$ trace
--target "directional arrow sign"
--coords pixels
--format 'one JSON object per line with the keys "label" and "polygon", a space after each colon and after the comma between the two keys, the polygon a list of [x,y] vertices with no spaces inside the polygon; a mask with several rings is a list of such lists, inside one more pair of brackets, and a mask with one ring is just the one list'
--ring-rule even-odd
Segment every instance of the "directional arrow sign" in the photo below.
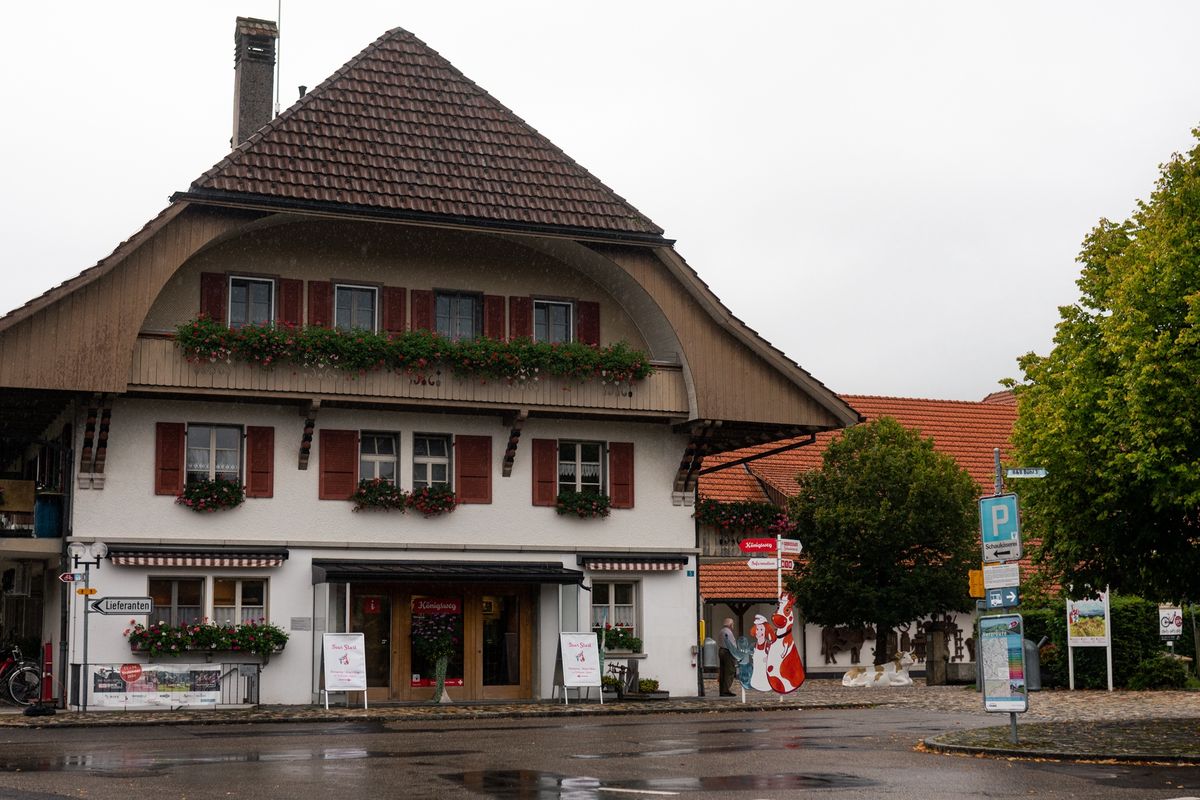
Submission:
{"label": "directional arrow sign", "polygon": [[90,611],[106,615],[147,615],[153,612],[153,599],[149,597],[107,597],[91,601],[90,606]]}
{"label": "directional arrow sign", "polygon": [[986,604],[988,609],[1016,607],[1019,603],[1019,590],[1015,587],[1002,587],[1004,588],[989,589],[987,593]]}
{"label": "directional arrow sign", "polygon": [[747,565],[749,569],[756,570],[774,570],[780,568],[776,558],[770,557],[768,558],[751,558],[747,560]]}
{"label": "directional arrow sign", "polygon": [[796,539],[789,539],[785,538],[779,540],[780,552],[787,555],[799,555],[802,551],[802,546],[800,541]]}
{"label": "directional arrow sign", "polygon": [[68,583],[83,581],[84,579],[84,573],[80,572],[67,572],[59,575],[58,578],[61,582]]}
{"label": "directional arrow sign", "polygon": [[776,540],[773,538],[751,538],[740,540],[739,545],[740,549],[745,553],[751,554],[756,553],[774,553],[776,550]]}

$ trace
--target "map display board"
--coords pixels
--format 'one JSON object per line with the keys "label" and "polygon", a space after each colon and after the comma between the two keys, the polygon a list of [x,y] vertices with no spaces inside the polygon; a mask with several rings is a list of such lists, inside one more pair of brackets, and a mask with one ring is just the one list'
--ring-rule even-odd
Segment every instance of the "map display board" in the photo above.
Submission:
{"label": "map display board", "polygon": [[1025,712],[1028,708],[1028,701],[1023,642],[1023,619],[1018,613],[996,616],[984,616],[979,619],[979,626],[981,642],[979,664],[981,672],[985,710],[989,712]]}

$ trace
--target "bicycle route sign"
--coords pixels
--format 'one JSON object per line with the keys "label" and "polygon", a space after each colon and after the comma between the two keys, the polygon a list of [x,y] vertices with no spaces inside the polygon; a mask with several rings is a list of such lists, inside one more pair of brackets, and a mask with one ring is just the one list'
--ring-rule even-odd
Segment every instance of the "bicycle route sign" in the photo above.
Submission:
{"label": "bicycle route sign", "polygon": [[107,597],[90,601],[90,611],[106,615],[150,615],[153,610],[153,599],[149,597]]}

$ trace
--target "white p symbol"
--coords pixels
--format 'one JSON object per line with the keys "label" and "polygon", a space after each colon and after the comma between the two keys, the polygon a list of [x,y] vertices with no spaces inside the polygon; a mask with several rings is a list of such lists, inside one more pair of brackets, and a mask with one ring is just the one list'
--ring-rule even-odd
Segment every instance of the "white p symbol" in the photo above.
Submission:
{"label": "white p symbol", "polygon": [[1001,531],[1001,527],[1008,524],[1010,516],[1008,506],[1000,504],[994,504],[991,509],[991,513],[993,524],[993,534],[998,535]]}

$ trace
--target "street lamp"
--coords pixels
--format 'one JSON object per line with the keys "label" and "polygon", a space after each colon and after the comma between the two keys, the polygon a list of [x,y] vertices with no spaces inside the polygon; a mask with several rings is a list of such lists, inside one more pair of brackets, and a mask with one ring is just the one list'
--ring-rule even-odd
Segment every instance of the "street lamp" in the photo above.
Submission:
{"label": "street lamp", "polygon": [[81,696],[80,708],[82,713],[86,713],[89,677],[88,672],[88,639],[91,593],[87,591],[90,587],[90,570],[93,566],[99,568],[101,562],[108,554],[108,546],[103,542],[96,541],[91,543],[75,542],[68,545],[68,554],[72,557],[75,570],[82,566],[84,570],[83,590],[77,590],[77,594],[84,597],[83,646],[83,662],[80,676]]}

